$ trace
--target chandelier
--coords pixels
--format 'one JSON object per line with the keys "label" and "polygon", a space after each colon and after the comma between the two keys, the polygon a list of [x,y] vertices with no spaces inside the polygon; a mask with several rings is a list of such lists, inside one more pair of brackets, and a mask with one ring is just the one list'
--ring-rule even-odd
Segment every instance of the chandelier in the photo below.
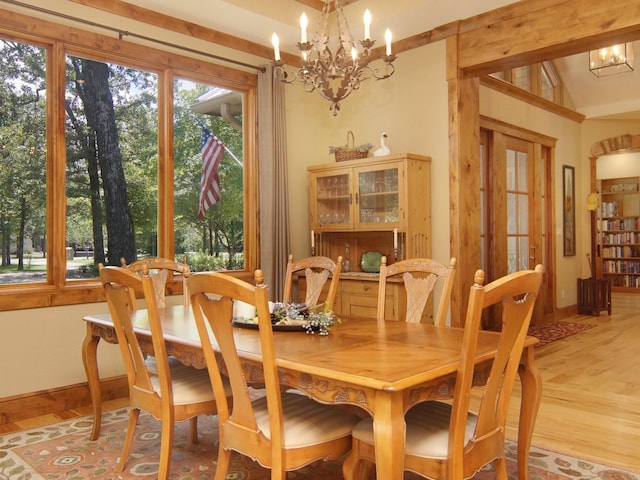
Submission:
{"label": "chandelier", "polygon": [[589,52],[589,70],[598,77],[608,76],[613,74],[629,72],[633,71],[633,48],[632,43],[623,43],[600,49]]}
{"label": "chandelier", "polygon": [[[361,82],[369,78],[380,80],[390,77],[394,72],[393,62],[396,57],[391,50],[391,32],[387,28],[385,34],[385,54],[381,56],[383,62],[380,69],[371,65],[372,61],[371,50],[375,42],[370,37],[371,13],[366,9],[364,15],[364,39],[358,42],[360,46],[353,40],[342,6],[342,0],[325,0],[318,30],[309,42],[307,38],[308,19],[305,13],[300,16],[301,38],[297,45],[301,53],[301,67],[291,73],[287,73],[280,55],[278,35],[274,32],[272,39],[274,50],[274,76],[285,83],[303,82],[306,93],[316,91],[331,104],[329,109],[335,117],[340,109],[340,102],[354,91],[359,89]],[[333,2],[337,18],[338,37],[331,42],[328,28],[330,7]]]}

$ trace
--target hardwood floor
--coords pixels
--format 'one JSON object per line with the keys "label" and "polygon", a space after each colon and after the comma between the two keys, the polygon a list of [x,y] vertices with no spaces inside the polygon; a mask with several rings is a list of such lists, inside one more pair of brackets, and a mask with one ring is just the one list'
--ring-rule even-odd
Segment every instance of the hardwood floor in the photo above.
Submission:
{"label": "hardwood floor", "polygon": [[[44,426],[74,418],[91,415],[93,414],[93,408],[90,404],[83,407],[71,410],[61,411],[37,417],[30,418],[0,425],[0,435]],[[103,411],[125,407],[129,405],[128,398],[121,398],[103,402]]]}
{"label": "hardwood floor", "polygon": [[[534,432],[533,445],[539,447],[631,471],[640,473],[640,328],[640,295],[616,293],[612,295],[612,315],[591,316],[579,315],[564,319],[564,321],[595,324],[596,327],[536,349],[536,363],[542,374],[543,390],[541,405]],[[508,438],[515,439],[519,400],[519,386],[517,382],[509,420]]]}
{"label": "hardwood floor", "polygon": [[[536,360],[543,377],[543,395],[532,444],[542,448],[631,471],[640,473],[640,361],[640,295],[614,293],[612,317],[605,315],[598,317],[579,315],[564,319],[564,321],[594,324],[595,328],[536,349]],[[0,434],[37,427],[74,417],[90,415],[92,408],[88,407],[57,413],[0,426]],[[516,438],[520,386],[516,382],[507,435],[512,439]],[[126,406],[126,398],[104,403],[104,410]]]}

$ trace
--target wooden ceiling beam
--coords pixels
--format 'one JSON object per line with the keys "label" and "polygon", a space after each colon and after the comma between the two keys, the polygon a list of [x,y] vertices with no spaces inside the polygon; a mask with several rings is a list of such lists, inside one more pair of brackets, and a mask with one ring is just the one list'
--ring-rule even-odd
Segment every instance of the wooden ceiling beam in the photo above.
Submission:
{"label": "wooden ceiling beam", "polygon": [[[475,76],[570,55],[601,47],[606,44],[615,44],[640,38],[640,2],[633,0],[533,0],[510,5],[460,22],[458,68],[467,74]],[[571,39],[567,42],[567,32],[571,32]]]}

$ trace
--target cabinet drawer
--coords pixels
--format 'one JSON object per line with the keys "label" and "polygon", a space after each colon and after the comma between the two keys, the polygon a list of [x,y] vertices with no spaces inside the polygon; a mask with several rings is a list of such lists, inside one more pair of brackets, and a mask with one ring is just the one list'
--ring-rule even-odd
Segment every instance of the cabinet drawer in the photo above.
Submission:
{"label": "cabinet drawer", "polygon": [[378,281],[359,280],[343,279],[341,277],[340,286],[340,291],[345,294],[365,295],[370,296],[377,298],[378,290]]}
{"label": "cabinet drawer", "polygon": [[[374,297],[366,295],[360,295],[346,294],[341,297],[341,313],[344,318],[376,318],[377,314],[377,295]],[[398,320],[398,316],[396,311],[394,311],[394,304],[392,299],[385,304],[385,318],[391,320]]]}

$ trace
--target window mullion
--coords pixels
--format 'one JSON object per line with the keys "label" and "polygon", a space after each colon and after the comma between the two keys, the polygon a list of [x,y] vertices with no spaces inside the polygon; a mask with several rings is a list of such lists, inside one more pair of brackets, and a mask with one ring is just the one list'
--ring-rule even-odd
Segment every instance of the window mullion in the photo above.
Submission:
{"label": "window mullion", "polygon": [[66,178],[65,101],[65,50],[62,43],[56,42],[47,52],[47,101],[48,117],[52,120],[47,125],[47,222],[48,227],[47,252],[48,259],[47,263],[49,282],[57,287],[63,287],[66,281]]}

